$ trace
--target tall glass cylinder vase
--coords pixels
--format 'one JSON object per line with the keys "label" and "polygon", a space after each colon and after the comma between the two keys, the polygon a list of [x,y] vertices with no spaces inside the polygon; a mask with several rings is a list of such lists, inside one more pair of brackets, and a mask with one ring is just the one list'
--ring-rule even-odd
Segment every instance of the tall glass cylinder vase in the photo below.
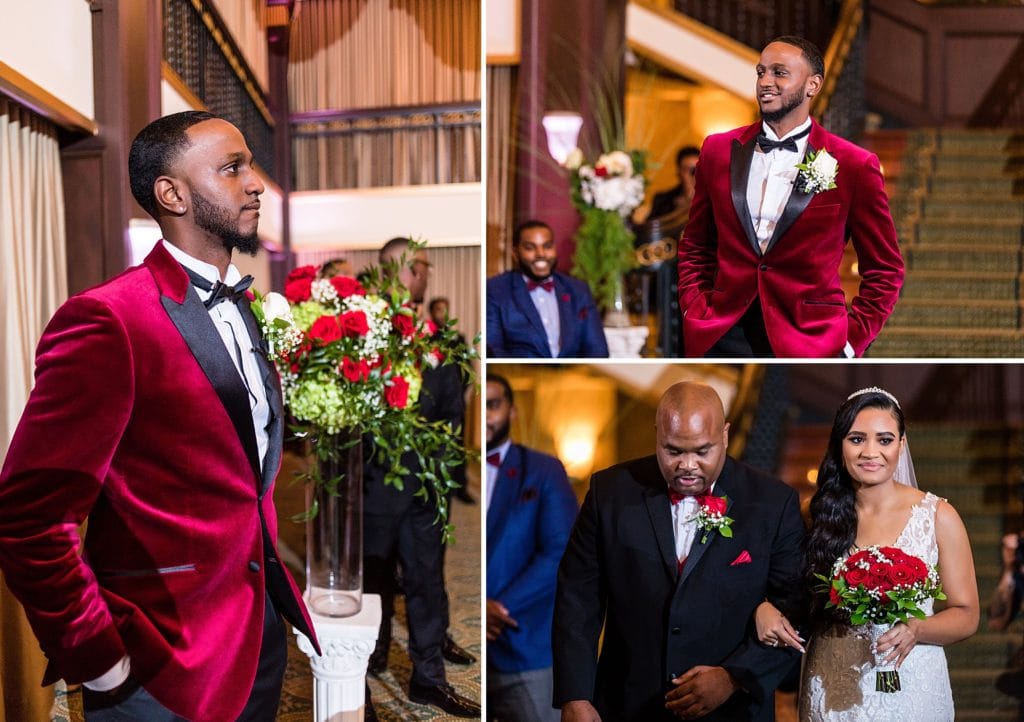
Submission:
{"label": "tall glass cylinder vase", "polygon": [[362,449],[359,434],[341,435],[320,438],[317,443],[332,445],[330,455],[319,462],[319,480],[310,484],[307,491],[307,509],[316,511],[307,522],[306,571],[310,605],[316,613],[331,617],[350,617],[362,609],[362,512],[363,476]]}

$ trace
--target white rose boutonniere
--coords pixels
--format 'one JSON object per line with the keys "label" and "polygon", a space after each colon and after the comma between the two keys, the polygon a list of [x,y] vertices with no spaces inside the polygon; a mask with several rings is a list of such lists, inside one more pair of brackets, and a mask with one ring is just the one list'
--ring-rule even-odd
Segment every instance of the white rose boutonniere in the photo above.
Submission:
{"label": "white rose boutonniere", "polygon": [[803,193],[815,194],[838,187],[835,182],[838,170],[838,161],[824,149],[816,153],[808,152],[805,162],[796,166],[799,171],[796,181],[796,188]]}

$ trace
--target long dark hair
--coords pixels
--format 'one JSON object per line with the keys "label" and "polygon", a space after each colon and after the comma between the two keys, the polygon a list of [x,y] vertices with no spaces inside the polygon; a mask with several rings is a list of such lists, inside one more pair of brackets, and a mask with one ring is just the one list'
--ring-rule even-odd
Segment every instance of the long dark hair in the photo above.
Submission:
{"label": "long dark hair", "polygon": [[847,554],[855,541],[858,519],[855,505],[856,495],[851,478],[843,463],[843,442],[859,413],[868,408],[882,409],[890,412],[897,421],[900,438],[905,435],[905,419],[900,406],[890,395],[879,390],[868,390],[849,397],[838,409],[833,424],[826,452],[819,468],[816,491],[810,502],[811,529],[806,539],[806,582],[812,591],[811,617],[816,626],[828,620],[824,607],[829,598],[827,590],[817,591],[822,585],[816,574],[829,577],[833,566],[837,559]]}

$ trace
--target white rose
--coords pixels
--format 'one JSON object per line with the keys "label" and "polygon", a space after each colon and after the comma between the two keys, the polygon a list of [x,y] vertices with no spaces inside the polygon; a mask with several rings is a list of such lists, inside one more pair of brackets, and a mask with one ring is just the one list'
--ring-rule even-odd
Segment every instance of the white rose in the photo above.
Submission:
{"label": "white rose", "polygon": [[570,152],[565,161],[564,166],[570,170],[575,170],[580,168],[584,161],[584,156],[582,150],[577,147]]}
{"label": "white rose", "polygon": [[608,171],[610,175],[619,175],[628,177],[632,175],[633,169],[631,157],[626,153],[622,151],[612,151],[612,152],[602,156],[599,161]]}
{"label": "white rose", "polygon": [[263,298],[263,309],[265,320],[269,325],[278,319],[283,319],[293,324],[293,322],[290,306],[286,298],[282,295],[276,292],[270,292]]}
{"label": "white rose", "polygon": [[827,152],[827,150],[821,150],[815,157],[811,165],[814,170],[820,177],[833,181],[837,170],[838,163],[836,159]]}

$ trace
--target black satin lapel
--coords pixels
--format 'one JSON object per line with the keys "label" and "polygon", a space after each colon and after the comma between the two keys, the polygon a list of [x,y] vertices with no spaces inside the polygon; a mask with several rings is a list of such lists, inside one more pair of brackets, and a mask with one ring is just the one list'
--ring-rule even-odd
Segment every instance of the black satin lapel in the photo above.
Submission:
{"label": "black satin lapel", "polygon": [[208,312],[195,293],[190,290],[181,305],[166,296],[161,296],[161,303],[210,382],[227,412],[254,471],[260,477],[260,464],[248,392]]}
{"label": "black satin lapel", "polygon": [[730,164],[731,186],[732,201],[740,223],[750,243],[756,254],[760,255],[760,251],[749,210],[747,198],[747,187],[756,136],[745,144],[741,144],[738,139],[733,140]]}
{"label": "black satin lapel", "polygon": [[660,552],[667,571],[671,579],[675,581],[678,574],[678,560],[676,556],[672,516],[666,492],[661,494],[649,488],[645,493],[645,501]]}
{"label": "black satin lapel", "polygon": [[[719,534],[714,530],[707,532],[698,529],[695,537],[690,549],[680,582],[681,585],[686,581],[689,576],[707,550]],[[702,540],[707,534],[707,541],[702,543]]]}
{"label": "black satin lapel", "polygon": [[267,453],[262,466],[262,487],[261,492],[265,491],[273,480],[283,451],[283,422],[284,418],[283,399],[279,377],[275,368],[268,357],[269,351],[266,341],[251,310],[249,299],[240,299],[237,304],[254,347],[257,351],[257,360],[269,407],[269,420],[268,431],[269,439]]}
{"label": "black satin lapel", "polygon": [[[814,197],[814,193],[804,193],[799,190],[794,182],[794,186],[783,212],[766,247],[766,252],[772,248],[782,236],[788,230]],[[808,153],[816,152],[809,141],[804,159]]]}

